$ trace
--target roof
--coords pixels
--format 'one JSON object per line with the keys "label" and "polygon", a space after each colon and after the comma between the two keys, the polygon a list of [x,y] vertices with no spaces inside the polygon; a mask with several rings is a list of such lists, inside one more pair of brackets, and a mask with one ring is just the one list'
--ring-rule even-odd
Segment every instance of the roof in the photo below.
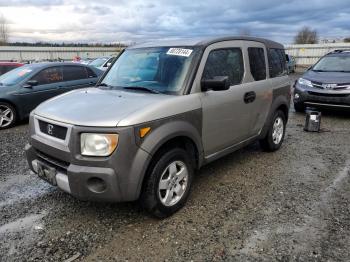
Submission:
{"label": "roof", "polygon": [[339,49],[335,50],[325,55],[350,55],[350,49]]}
{"label": "roof", "polygon": [[222,37],[214,37],[192,38],[188,38],[173,40],[163,40],[139,44],[126,48],[128,49],[145,48],[150,47],[173,46],[194,46],[205,47],[211,44],[219,42],[237,40],[253,41],[258,42],[265,44],[265,46],[269,48],[273,48],[284,49],[284,46],[281,44],[267,39],[254,37],[242,36],[224,36]]}
{"label": "roof", "polygon": [[15,62],[10,62],[0,61],[0,65],[13,65],[18,66],[25,65],[23,63]]}
{"label": "roof", "polygon": [[24,65],[28,67],[39,68],[43,68],[49,66],[60,66],[64,65],[77,66],[89,66],[80,63],[66,62],[41,62],[37,63],[26,64]]}

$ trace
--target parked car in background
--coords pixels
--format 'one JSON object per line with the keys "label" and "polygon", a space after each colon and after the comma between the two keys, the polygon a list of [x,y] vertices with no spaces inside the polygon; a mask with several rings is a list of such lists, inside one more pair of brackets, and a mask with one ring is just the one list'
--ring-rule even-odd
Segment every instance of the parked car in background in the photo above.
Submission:
{"label": "parked car in background", "polygon": [[133,201],[139,199],[146,210],[159,217],[169,216],[181,208],[188,198],[194,175],[194,170],[248,144],[258,140],[265,151],[277,151],[283,143],[290,104],[290,86],[283,45],[264,39],[249,37],[223,37],[157,42],[138,45],[127,48],[98,83],[98,88],[78,90],[55,98],[40,105],[32,113],[30,119],[30,144],[26,146],[27,159],[31,169],[43,179],[80,199],[106,201]]}
{"label": "parked car in background", "polygon": [[90,66],[93,66],[103,71],[106,71],[113,61],[113,59],[116,57],[109,56],[107,57],[101,57],[94,60],[89,63]]}
{"label": "parked car in background", "polygon": [[21,120],[29,116],[29,113],[38,105],[42,102],[57,95],[76,89],[85,87],[94,86],[102,73],[101,70],[91,67],[74,63],[40,63],[25,65],[0,76],[0,129],[7,128],[15,124],[17,120]]}
{"label": "parked car in background", "polygon": [[286,58],[287,66],[288,73],[294,73],[296,69],[296,62],[294,57],[290,55],[286,54]]}
{"label": "parked car in background", "polygon": [[80,63],[86,65],[90,64],[94,59],[86,58],[84,58],[80,60]]}
{"label": "parked car in background", "polygon": [[0,75],[2,75],[10,71],[11,71],[11,70],[24,65],[24,64],[16,62],[0,62]]}
{"label": "parked car in background", "polygon": [[324,56],[313,66],[306,71],[295,83],[294,98],[294,107],[297,112],[303,112],[307,106],[323,108],[329,108],[350,109],[350,50],[336,50]]}

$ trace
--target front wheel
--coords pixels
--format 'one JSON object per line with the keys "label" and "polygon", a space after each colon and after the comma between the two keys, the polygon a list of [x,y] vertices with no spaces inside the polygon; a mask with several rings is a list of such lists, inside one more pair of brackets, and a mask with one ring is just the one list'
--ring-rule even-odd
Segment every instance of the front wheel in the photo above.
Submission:
{"label": "front wheel", "polygon": [[16,111],[14,108],[14,107],[7,103],[0,102],[0,130],[3,129],[9,128],[9,127],[13,126],[16,121]]}
{"label": "front wheel", "polygon": [[261,146],[263,150],[272,152],[278,150],[281,146],[283,142],[285,134],[286,122],[286,118],[284,114],[281,110],[279,110],[275,112],[275,113],[271,123],[267,134],[265,138],[264,138],[259,141]]}
{"label": "front wheel", "polygon": [[162,218],[170,216],[181,208],[185,203],[189,195],[193,177],[194,169],[190,156],[184,149],[178,148],[173,148],[158,156],[155,160],[143,188],[140,200],[142,205],[148,212],[157,217]]}

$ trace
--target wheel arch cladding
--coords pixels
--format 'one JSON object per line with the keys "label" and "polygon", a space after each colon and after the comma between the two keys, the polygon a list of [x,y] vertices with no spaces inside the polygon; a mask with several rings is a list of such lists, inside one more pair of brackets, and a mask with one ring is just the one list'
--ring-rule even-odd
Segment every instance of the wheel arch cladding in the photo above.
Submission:
{"label": "wheel arch cladding", "polygon": [[260,137],[260,138],[264,138],[266,135],[268,131],[270,123],[271,122],[275,112],[280,109],[284,114],[287,122],[288,121],[289,113],[290,96],[289,99],[287,94],[278,94],[274,89],[273,100],[273,101],[270,108],[269,113],[261,132]]}
{"label": "wheel arch cladding", "polygon": [[[201,166],[203,159],[203,149],[201,139],[201,125],[202,121],[201,116],[201,110],[196,110],[191,112],[191,114],[174,116],[170,118],[160,120],[150,123],[146,123],[136,128],[135,132],[136,136],[136,143],[144,150],[152,156],[146,165],[147,165],[146,171],[140,181],[138,191],[141,192],[142,186],[152,166],[152,162],[156,159],[163,150],[170,147],[179,147],[185,149],[191,153],[195,161],[194,164],[196,169]],[[151,126],[151,131],[142,139],[138,139],[139,129],[145,126]],[[187,120],[192,119],[192,122]]]}

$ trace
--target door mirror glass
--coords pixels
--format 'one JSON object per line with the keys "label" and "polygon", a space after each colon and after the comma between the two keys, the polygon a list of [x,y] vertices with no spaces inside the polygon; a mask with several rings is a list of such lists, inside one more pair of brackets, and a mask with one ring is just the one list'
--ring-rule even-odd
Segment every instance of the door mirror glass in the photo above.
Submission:
{"label": "door mirror glass", "polygon": [[229,77],[227,76],[217,76],[212,79],[202,79],[201,82],[201,90],[204,91],[212,90],[215,91],[219,91],[228,90],[230,87],[229,81]]}
{"label": "door mirror glass", "polygon": [[32,88],[33,86],[37,86],[38,85],[38,81],[36,80],[30,80],[28,81],[27,81],[25,85],[22,87],[27,88]]}

